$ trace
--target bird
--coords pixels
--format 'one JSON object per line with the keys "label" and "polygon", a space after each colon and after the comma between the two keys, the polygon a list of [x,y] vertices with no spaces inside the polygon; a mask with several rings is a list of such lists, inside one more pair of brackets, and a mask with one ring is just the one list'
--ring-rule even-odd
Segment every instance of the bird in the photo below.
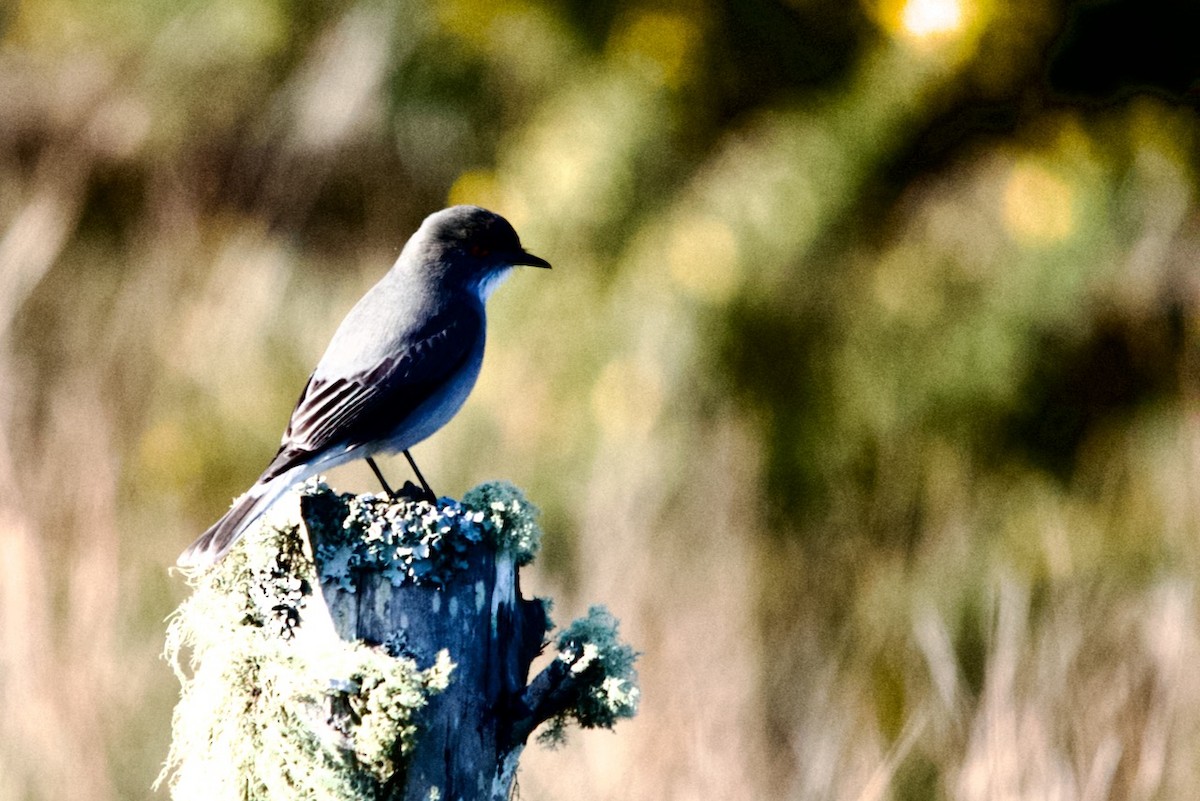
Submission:
{"label": "bird", "polygon": [[421,484],[426,500],[437,500],[408,450],[443,427],[464,404],[480,373],[486,338],[486,301],[516,265],[550,269],[549,262],[525,251],[513,226],[501,215],[477,206],[458,205],[430,214],[406,243],[392,268],[356,303],[337,328],[325,352],[305,384],[283,434],[279,450],[251,487],[233,502],[229,510],[178,557],[177,565],[192,570],[207,568],[220,560],[240,537],[292,486],[333,467],[364,458],[389,496],[395,497],[375,462],[375,455],[403,453]]}

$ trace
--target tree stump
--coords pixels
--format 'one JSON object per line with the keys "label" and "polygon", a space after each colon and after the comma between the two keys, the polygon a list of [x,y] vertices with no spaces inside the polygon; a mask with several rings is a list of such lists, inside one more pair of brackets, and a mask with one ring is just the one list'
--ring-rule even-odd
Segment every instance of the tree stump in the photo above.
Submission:
{"label": "tree stump", "polygon": [[[316,481],[301,491],[297,510],[283,524],[259,526],[219,564],[192,579],[194,592],[172,619],[166,644],[184,689],[173,723],[174,740],[164,773],[176,801],[199,799],[455,799],[508,799],[522,750],[534,728],[548,721],[545,739],[560,738],[567,723],[609,727],[635,713],[638,699],[633,650],[617,641],[615,620],[598,606],[556,637],[556,655],[528,686],[531,662],[543,651],[549,623],[544,601],[521,597],[518,569],[533,560],[540,539],[535,510],[511,484],[482,484],[458,501],[423,502],[338,494]],[[183,649],[191,649],[191,677],[177,664]]]}

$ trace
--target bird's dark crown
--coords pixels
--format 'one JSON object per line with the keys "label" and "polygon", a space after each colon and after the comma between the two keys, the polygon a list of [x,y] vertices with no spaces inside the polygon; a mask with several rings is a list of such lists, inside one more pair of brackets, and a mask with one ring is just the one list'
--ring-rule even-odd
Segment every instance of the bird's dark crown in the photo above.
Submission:
{"label": "bird's dark crown", "polygon": [[465,254],[483,260],[491,256],[508,255],[520,253],[522,249],[518,236],[511,224],[500,215],[477,206],[460,205],[445,209],[430,216],[425,222],[426,236],[432,241],[448,249],[459,250]]}

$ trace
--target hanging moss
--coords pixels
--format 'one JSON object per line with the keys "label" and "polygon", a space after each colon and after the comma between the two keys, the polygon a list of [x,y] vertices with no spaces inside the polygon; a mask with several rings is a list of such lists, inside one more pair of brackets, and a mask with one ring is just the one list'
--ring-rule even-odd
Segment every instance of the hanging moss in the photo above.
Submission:
{"label": "hanging moss", "polygon": [[[414,716],[434,693],[446,688],[452,667],[444,651],[427,671],[385,649],[341,640],[311,607],[317,575],[297,525],[275,528],[264,525],[251,530],[219,564],[190,580],[194,591],[170,619],[165,652],[182,683],[182,694],[173,718],[173,745],[159,781],[168,780],[175,801],[238,799],[326,799],[333,801],[379,797],[384,786],[402,784],[403,762],[417,735]],[[189,650],[190,677],[179,660]]]}

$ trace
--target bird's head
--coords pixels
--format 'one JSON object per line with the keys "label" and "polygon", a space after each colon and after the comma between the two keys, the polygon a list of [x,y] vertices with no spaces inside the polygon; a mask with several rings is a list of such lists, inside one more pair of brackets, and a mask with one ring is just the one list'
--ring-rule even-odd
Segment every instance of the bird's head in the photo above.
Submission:
{"label": "bird's head", "polygon": [[441,271],[443,279],[473,288],[484,301],[513,267],[518,265],[551,268],[548,262],[525,251],[512,225],[500,215],[477,206],[459,205],[435,213],[426,218],[414,239],[424,251],[425,263]]}

